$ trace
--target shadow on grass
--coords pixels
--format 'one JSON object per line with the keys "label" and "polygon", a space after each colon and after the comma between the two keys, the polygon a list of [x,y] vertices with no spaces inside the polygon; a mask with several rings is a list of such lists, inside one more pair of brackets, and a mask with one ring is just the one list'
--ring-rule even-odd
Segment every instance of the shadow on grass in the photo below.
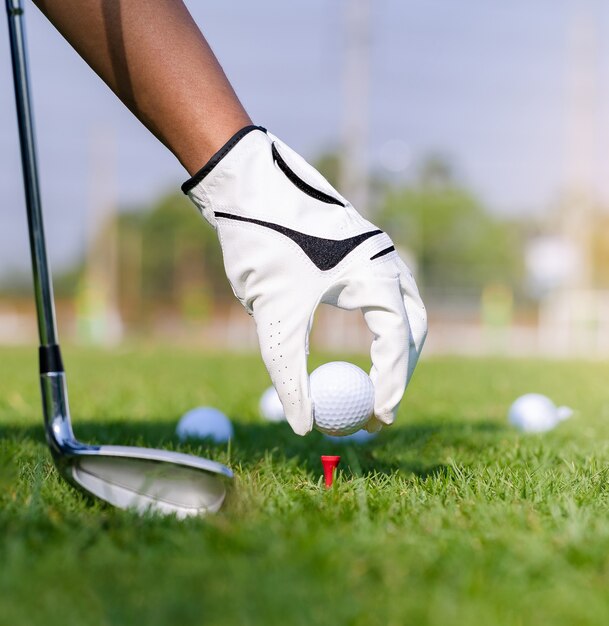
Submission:
{"label": "shadow on grass", "polygon": [[[448,448],[458,456],[460,451],[475,452],[487,449],[489,442],[506,429],[501,425],[488,421],[473,422],[445,422],[409,424],[392,427],[365,445],[341,444],[326,439],[315,431],[305,437],[296,437],[286,423],[234,423],[235,437],[230,450],[231,465],[239,464],[245,469],[253,468],[269,455],[276,461],[296,462],[313,474],[320,473],[320,454],[338,454],[345,458],[344,471],[359,476],[400,473],[422,477],[446,475],[447,466],[438,462],[438,458],[445,458]],[[168,448],[211,458],[226,456],[227,445],[216,445],[208,441],[188,441],[181,444],[176,436],[173,422],[125,421],[102,422],[86,421],[75,425],[76,435],[80,440],[95,444],[133,445],[157,448]],[[12,424],[0,424],[0,438],[29,440],[44,443],[43,426],[24,426]]]}

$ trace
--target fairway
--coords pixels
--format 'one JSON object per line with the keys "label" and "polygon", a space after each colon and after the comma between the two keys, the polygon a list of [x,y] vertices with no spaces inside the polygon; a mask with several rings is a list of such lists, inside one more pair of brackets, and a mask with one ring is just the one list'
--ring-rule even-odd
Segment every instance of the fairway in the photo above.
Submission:
{"label": "fairway", "polygon": [[[443,359],[422,360],[404,400],[397,423],[364,448],[339,447],[324,440],[318,432],[299,439],[286,424],[263,423],[257,415],[258,398],[270,382],[259,357],[155,348],[96,351],[68,348],[65,355],[76,435],[84,441],[154,446],[200,454],[227,464],[237,472],[236,492],[219,515],[201,520],[143,518],[88,501],[58,479],[43,440],[35,348],[1,349],[0,402],[0,625],[71,624],[224,625],[325,624],[368,626],[503,624],[599,624],[609,622],[609,443],[609,365],[600,363]],[[524,436],[508,427],[505,412],[516,396],[533,390],[575,408],[576,416],[546,435]],[[229,447],[178,443],[173,431],[181,414],[194,406],[208,404],[223,409],[235,423],[235,440]],[[342,454],[341,470],[335,488],[327,493],[322,486],[320,454]],[[312,355],[311,368],[338,356]],[[339,355],[367,369],[367,358]]]}

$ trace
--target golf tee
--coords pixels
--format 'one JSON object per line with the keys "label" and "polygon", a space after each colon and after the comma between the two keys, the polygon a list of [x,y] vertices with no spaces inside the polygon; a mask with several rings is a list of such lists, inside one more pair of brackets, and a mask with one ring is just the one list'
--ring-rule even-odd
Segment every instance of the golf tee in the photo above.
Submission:
{"label": "golf tee", "polygon": [[333,484],[334,472],[335,469],[339,464],[341,457],[339,456],[326,456],[322,455],[321,460],[324,472],[325,484],[326,488],[330,488]]}

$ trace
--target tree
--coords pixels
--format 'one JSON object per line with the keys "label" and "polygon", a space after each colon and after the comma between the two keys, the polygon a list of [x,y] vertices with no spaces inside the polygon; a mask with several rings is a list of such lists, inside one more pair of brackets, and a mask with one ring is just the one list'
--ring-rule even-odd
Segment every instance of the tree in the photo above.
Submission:
{"label": "tree", "polygon": [[232,293],[224,272],[220,247],[215,233],[201,217],[188,199],[181,194],[172,194],[162,198],[149,210],[122,213],[118,219],[120,301],[124,316],[138,318],[150,311],[162,309],[176,309],[188,317],[204,317],[216,304],[224,302]]}
{"label": "tree", "polygon": [[388,231],[397,246],[407,249],[416,259],[418,279],[421,285],[441,289],[456,289],[479,290],[488,282],[501,282],[515,288],[520,283],[523,271],[521,243],[516,225],[500,220],[487,211],[471,192],[455,182],[449,165],[435,157],[426,163],[414,183],[407,187],[389,190],[375,218],[380,227]]}

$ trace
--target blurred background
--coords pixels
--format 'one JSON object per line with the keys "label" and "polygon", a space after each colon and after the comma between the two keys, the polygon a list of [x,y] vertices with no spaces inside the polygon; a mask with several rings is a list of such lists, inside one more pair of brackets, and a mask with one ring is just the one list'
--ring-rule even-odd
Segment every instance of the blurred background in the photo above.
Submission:
{"label": "blurred background", "polygon": [[[254,121],[268,128],[315,164],[370,219],[387,230],[415,273],[431,319],[426,353],[605,357],[609,352],[609,178],[604,171],[609,155],[609,4],[600,0],[514,0],[508,4],[478,0],[365,0],[213,3],[191,0],[187,3]],[[43,197],[50,257],[54,269],[61,335],[68,341],[112,346],[124,341],[157,341],[247,351],[257,346],[253,323],[233,298],[225,277],[215,235],[178,189],[187,176],[173,156],[140,125],[35,8],[27,6],[27,20]],[[36,342],[22,182],[6,28],[0,30],[0,344]],[[314,324],[313,344],[327,349],[362,351],[371,341],[358,314],[321,308]]]}

